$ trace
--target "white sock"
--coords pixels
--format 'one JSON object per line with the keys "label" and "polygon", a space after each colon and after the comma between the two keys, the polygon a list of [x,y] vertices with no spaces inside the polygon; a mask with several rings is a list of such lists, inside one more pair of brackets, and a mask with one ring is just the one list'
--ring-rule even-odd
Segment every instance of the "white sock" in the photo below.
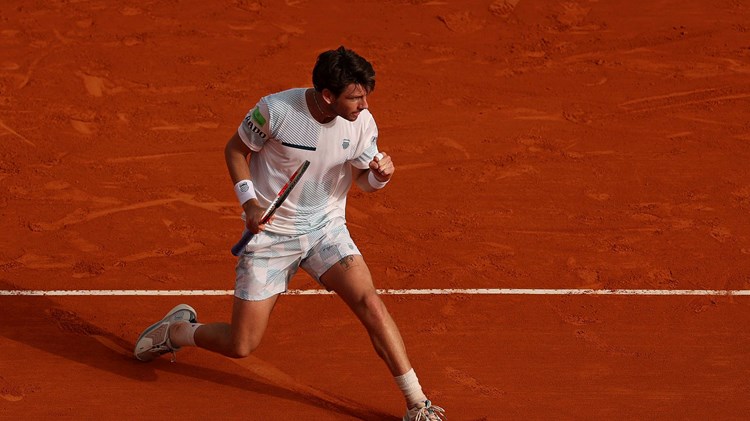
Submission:
{"label": "white sock", "polygon": [[403,393],[407,403],[407,407],[411,408],[417,404],[424,402],[427,398],[422,389],[414,369],[412,368],[406,373],[402,375],[394,377],[397,384]]}
{"label": "white sock", "polygon": [[203,324],[185,322],[174,324],[169,333],[171,345],[178,348],[184,346],[196,346],[195,339],[194,340],[195,331]]}

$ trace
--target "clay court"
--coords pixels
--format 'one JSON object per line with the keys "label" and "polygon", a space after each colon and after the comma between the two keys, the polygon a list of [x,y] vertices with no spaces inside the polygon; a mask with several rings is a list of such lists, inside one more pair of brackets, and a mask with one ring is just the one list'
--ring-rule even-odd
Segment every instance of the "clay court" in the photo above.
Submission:
{"label": "clay court", "polygon": [[379,147],[392,156],[398,170],[387,188],[371,195],[351,189],[348,206],[349,228],[405,338],[410,357],[430,398],[454,420],[607,419],[747,419],[750,401],[750,3],[738,0],[634,1],[562,0],[370,1],[244,0],[224,1],[3,1],[0,5],[0,391],[0,419],[91,419],[396,420],[403,416],[403,399],[359,323],[337,296],[321,294],[319,285],[301,270],[289,286],[297,293],[281,296],[260,349],[249,358],[235,361],[194,347],[147,364],[134,360],[131,350],[139,333],[177,303],[190,303],[205,321],[229,321],[235,259],[229,251],[244,227],[224,161],[223,146],[261,96],[287,88],[311,86],[310,73],[317,54],[343,44],[372,61],[378,85],[368,101],[379,127]]}

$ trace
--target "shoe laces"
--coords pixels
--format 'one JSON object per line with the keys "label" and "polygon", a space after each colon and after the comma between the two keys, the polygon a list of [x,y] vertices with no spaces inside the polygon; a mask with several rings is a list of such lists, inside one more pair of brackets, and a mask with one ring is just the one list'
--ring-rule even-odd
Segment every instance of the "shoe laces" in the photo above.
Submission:
{"label": "shoe laces", "polygon": [[416,414],[414,421],[440,421],[447,420],[444,409],[438,406],[432,405],[431,401],[427,400],[424,407],[420,408]]}
{"label": "shoe laces", "polygon": [[174,363],[176,360],[176,351],[180,349],[179,347],[175,347],[171,345],[171,343],[168,338],[164,344],[156,346],[151,348],[150,352],[155,353],[159,355],[163,355],[169,353],[171,353],[170,361]]}
{"label": "shoe laces", "polygon": [[171,354],[170,362],[172,362],[172,363],[176,362],[176,351],[180,349],[179,347],[176,347],[172,345],[168,335],[167,334],[167,339],[165,344],[167,351],[165,352],[170,352]]}

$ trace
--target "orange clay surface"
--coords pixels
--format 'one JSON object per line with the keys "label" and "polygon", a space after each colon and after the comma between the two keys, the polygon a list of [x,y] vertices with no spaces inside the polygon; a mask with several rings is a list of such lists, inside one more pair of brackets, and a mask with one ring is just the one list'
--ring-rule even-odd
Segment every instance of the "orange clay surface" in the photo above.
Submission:
{"label": "orange clay surface", "polygon": [[[311,67],[319,52],[344,44],[371,60],[378,74],[370,105],[380,128],[380,148],[392,155],[398,169],[390,186],[375,195],[351,190],[348,223],[380,289],[446,288],[750,289],[750,4],[739,0],[599,1],[595,0],[373,1],[58,1],[2,0],[0,14],[0,290],[230,290],[234,285],[232,246],[243,226],[223,159],[223,145],[261,95],[310,84]],[[383,298],[402,330],[412,361],[429,396],[455,420],[598,419],[746,419],[750,406],[750,296],[390,295]],[[237,361],[193,348],[145,365],[130,356],[136,336],[178,302],[191,303],[203,321],[228,321],[231,296],[28,297],[2,296],[0,300],[0,419],[91,419],[394,420],[404,414],[401,395],[356,320],[336,296],[285,296],[280,299],[263,343],[252,357]],[[299,272],[290,288],[319,288],[308,275]]]}

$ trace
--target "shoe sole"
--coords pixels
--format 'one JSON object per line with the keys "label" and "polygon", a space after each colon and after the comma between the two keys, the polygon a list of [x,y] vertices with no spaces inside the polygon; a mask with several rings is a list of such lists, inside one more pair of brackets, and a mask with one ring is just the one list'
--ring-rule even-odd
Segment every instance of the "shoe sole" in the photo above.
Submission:
{"label": "shoe sole", "polygon": [[[167,326],[173,322],[182,320],[193,323],[197,323],[197,312],[190,306],[186,304],[180,304],[171,309],[163,318],[143,331],[136,342],[134,353],[135,358],[141,361],[148,362],[160,356],[161,354],[150,353],[146,350],[139,350],[141,340],[154,331],[166,322]],[[186,311],[190,313],[188,319],[180,318],[173,320],[169,320],[181,311]],[[153,344],[149,348],[149,349],[153,348]]]}

